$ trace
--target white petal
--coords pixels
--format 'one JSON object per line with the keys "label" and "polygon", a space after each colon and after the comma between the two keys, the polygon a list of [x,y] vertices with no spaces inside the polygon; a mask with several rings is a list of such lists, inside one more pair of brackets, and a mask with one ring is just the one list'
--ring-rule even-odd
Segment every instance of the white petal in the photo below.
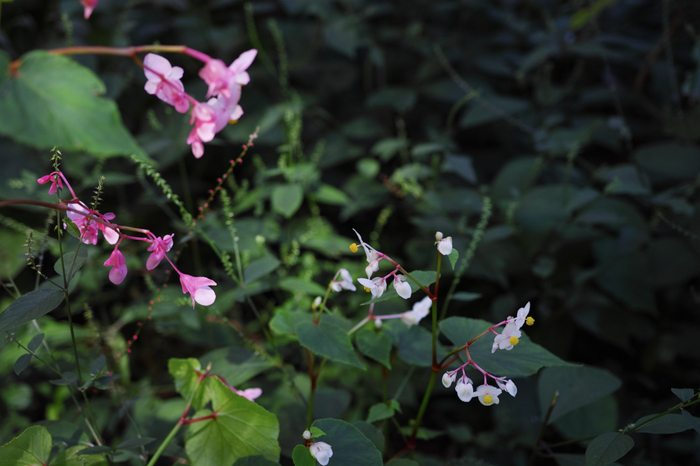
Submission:
{"label": "white petal", "polygon": [[194,294],[194,298],[196,302],[203,306],[208,306],[214,303],[216,296],[215,292],[208,286],[204,286],[197,289]]}

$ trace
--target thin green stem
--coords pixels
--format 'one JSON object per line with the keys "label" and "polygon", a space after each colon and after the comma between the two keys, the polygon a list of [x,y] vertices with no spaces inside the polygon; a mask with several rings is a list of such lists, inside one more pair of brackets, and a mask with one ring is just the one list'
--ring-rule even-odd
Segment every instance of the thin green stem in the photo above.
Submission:
{"label": "thin green stem", "polygon": [[427,408],[428,402],[429,402],[434,384],[437,377],[437,372],[433,370],[430,377],[427,388],[422,401],[416,418],[414,424],[411,436],[411,443],[415,442],[416,437],[424,414]]}
{"label": "thin green stem", "polygon": [[208,366],[204,373],[199,375],[197,383],[188,400],[182,415],[176,424],[160,445],[147,464],[147,466],[154,466],[165,449],[174,438],[182,426],[185,425],[187,415],[191,407],[193,401],[203,381],[206,377],[210,369]]}
{"label": "thin green stem", "polygon": [[310,392],[308,401],[307,412],[307,420],[306,427],[307,431],[310,427],[313,419],[313,408],[315,392],[317,377],[317,375],[314,375],[313,367],[315,356],[309,349],[305,349],[307,358],[308,371],[310,379]]}

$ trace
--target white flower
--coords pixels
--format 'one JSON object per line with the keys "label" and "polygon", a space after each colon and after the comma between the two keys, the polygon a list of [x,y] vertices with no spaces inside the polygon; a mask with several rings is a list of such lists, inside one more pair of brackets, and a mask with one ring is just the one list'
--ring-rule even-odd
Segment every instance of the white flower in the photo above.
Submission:
{"label": "white flower", "polygon": [[517,316],[512,320],[516,323],[517,329],[520,329],[526,322],[526,320],[530,310],[530,302],[528,302],[524,307],[520,308],[517,312]]}
{"label": "white flower", "polygon": [[324,442],[316,442],[309,447],[311,455],[323,466],[326,466],[328,463],[330,458],[334,454],[330,445]]}
{"label": "white flower", "polygon": [[485,406],[489,406],[493,404],[498,404],[499,402],[498,396],[502,393],[501,389],[485,384],[478,387],[475,394],[478,398],[481,403]]}
{"label": "white flower", "polygon": [[404,276],[400,274],[394,275],[393,285],[398,295],[403,298],[406,299],[410,298],[412,292],[410,284],[406,282]]}
{"label": "white flower", "polygon": [[456,385],[455,389],[461,401],[465,402],[469,402],[475,396],[472,381],[467,376],[462,376]]}
{"label": "white flower", "polygon": [[514,346],[518,343],[521,336],[521,332],[518,328],[515,322],[511,322],[506,325],[502,333],[494,338],[492,349],[492,354],[498,349],[512,350]]}
{"label": "white flower", "polygon": [[501,380],[496,380],[496,382],[498,386],[501,390],[505,390],[507,392],[512,396],[515,397],[517,393],[517,387],[512,380],[503,381]]}
{"label": "white flower", "polygon": [[353,283],[353,280],[349,272],[346,269],[342,268],[338,271],[341,277],[341,280],[331,282],[331,286],[334,291],[339,292],[344,289],[354,291],[356,291],[356,287]]}
{"label": "white flower", "polygon": [[358,282],[366,288],[369,289],[373,296],[378,298],[383,294],[387,287],[386,281],[382,277],[378,277],[371,280],[362,278],[358,278]]}
{"label": "white flower", "polygon": [[456,372],[451,373],[447,372],[443,375],[442,380],[442,382],[445,387],[445,388],[449,388],[451,385],[456,379]]}
{"label": "white flower", "polygon": [[379,263],[380,257],[378,253],[374,251],[372,251],[369,256],[368,261],[369,263],[365,270],[368,278],[371,278],[371,275],[379,269]]}
{"label": "white flower", "polygon": [[312,436],[310,431],[309,430],[305,430],[302,435],[303,438],[307,440],[309,440],[311,437]]}
{"label": "white flower", "polygon": [[[363,241],[360,235],[357,231],[353,229],[356,234],[365,253],[368,265],[365,269],[368,279],[371,278],[372,274],[378,270],[379,266],[380,254],[377,252]],[[355,248],[353,251],[357,250]]]}
{"label": "white flower", "polygon": [[443,234],[440,232],[436,232],[435,239],[436,237],[436,242],[438,251],[443,255],[449,256],[451,254],[453,247],[452,242],[452,238],[450,237],[443,238]]}
{"label": "white flower", "polygon": [[426,296],[420,301],[414,304],[412,310],[406,312],[401,316],[401,320],[410,327],[410,326],[418,324],[421,320],[429,314],[432,304],[430,297]]}

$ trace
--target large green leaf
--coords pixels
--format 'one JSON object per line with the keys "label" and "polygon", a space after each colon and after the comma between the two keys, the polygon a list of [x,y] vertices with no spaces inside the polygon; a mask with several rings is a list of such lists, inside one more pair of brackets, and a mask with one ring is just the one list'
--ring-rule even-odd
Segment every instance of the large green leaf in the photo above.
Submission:
{"label": "large green leaf", "polygon": [[[666,434],[680,433],[693,428],[686,418],[681,414],[670,413],[651,421],[634,431],[637,433]],[[634,425],[640,425],[658,415],[654,414],[641,417]]]}
{"label": "large green leaf", "polygon": [[686,146],[675,143],[663,143],[644,147],[640,149],[635,153],[634,157],[637,163],[654,177],[664,180],[690,180],[695,178],[700,169],[700,149],[695,146]]}
{"label": "large green leaf", "polygon": [[282,214],[284,217],[289,218],[302,206],[304,192],[303,187],[299,184],[285,184],[283,185],[278,185],[273,189],[271,201],[273,210],[278,213]]}
{"label": "large green leaf", "polygon": [[[552,366],[562,366],[573,365],[562,360],[545,349],[534,343],[523,333],[519,343],[511,351],[499,350],[492,354],[491,352],[494,336],[487,334],[480,338],[471,345],[469,350],[471,356],[478,365],[485,370],[498,376],[521,377],[535,374],[541,367]],[[442,333],[456,345],[463,345],[489,328],[492,324],[483,320],[460,317],[451,317],[441,322],[440,327]]]}
{"label": "large green leaf", "polygon": [[316,421],[311,425],[318,428],[327,434],[317,439],[330,445],[334,454],[328,463],[332,466],[379,466],[383,465],[381,453],[376,448],[373,443],[354,426],[343,421],[335,419],[321,419]]}
{"label": "large green leaf", "polygon": [[64,297],[63,291],[54,289],[40,289],[25,294],[10,304],[0,316],[0,334],[10,331],[44,315],[52,311],[63,301]]}
{"label": "large green leaf", "polygon": [[634,446],[634,442],[632,438],[623,434],[615,432],[610,432],[597,437],[590,443],[586,451],[585,458],[587,466],[605,466],[612,463],[626,454]]}
{"label": "large green leaf", "polygon": [[208,391],[211,397],[213,410],[205,409],[197,411],[193,417],[198,418],[217,413],[215,418],[189,424],[185,440],[185,449],[190,459],[200,466],[230,466],[240,458],[255,455],[261,455],[270,460],[278,461],[280,453],[278,438],[279,432],[279,424],[276,416],[257,404],[233,392],[217,378],[208,378]]}
{"label": "large green leaf", "polygon": [[244,269],[244,282],[249,283],[255,281],[255,280],[268,274],[275,270],[281,263],[278,259],[273,256],[265,256],[252,262]]}
{"label": "large green leaf", "polygon": [[68,448],[55,456],[50,463],[51,466],[106,466],[110,464],[105,458],[103,454],[89,454],[91,455],[80,454],[87,448],[81,445]]}
{"label": "large green leaf", "polygon": [[77,273],[87,260],[87,248],[81,245],[81,246],[77,251],[70,251],[63,254],[62,259],[57,261],[54,265],[54,271],[60,275],[63,275],[64,268],[69,280]]}
{"label": "large green leaf", "polygon": [[343,363],[364,369],[365,365],[360,360],[357,356],[350,340],[346,332],[336,326],[322,320],[317,326],[312,322],[300,322],[296,327],[296,333],[301,345],[315,353],[335,361]]}
{"label": "large green leaf", "polygon": [[0,447],[0,464],[5,465],[47,465],[51,451],[51,436],[46,428],[42,426],[33,426],[28,428],[10,442]]}
{"label": "large green leaf", "polygon": [[[538,390],[541,409],[543,416],[548,409],[554,394],[558,392],[558,397],[550,416],[551,423],[566,413],[587,405],[617,390],[621,385],[621,381],[611,373],[603,369],[592,367],[553,367],[544,369],[540,377]],[[520,348],[519,343],[513,352]]]}
{"label": "large green leaf", "polygon": [[392,340],[384,333],[366,329],[362,329],[356,333],[356,341],[359,351],[363,354],[379,362],[384,366],[389,369],[391,368],[390,358],[390,354],[392,346]]}
{"label": "large green leaf", "polygon": [[67,57],[40,51],[35,51],[24,55],[18,68],[10,72],[9,68],[10,60],[6,53],[0,52],[0,133],[35,148],[48,149],[58,145],[65,151],[84,151],[102,157],[118,155],[144,154],[122,123],[115,101],[99,96],[105,93],[105,86],[91,71]]}

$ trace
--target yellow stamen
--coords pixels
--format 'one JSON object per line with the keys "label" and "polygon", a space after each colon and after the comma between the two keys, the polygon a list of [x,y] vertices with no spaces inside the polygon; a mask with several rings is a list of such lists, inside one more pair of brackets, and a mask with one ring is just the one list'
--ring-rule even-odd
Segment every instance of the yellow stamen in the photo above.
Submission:
{"label": "yellow stamen", "polygon": [[356,253],[358,250],[358,245],[356,243],[352,243],[350,246],[350,248],[351,252]]}
{"label": "yellow stamen", "polygon": [[488,406],[488,404],[492,404],[493,400],[492,396],[490,395],[485,395],[484,397],[484,401]]}
{"label": "yellow stamen", "polygon": [[531,326],[535,323],[535,319],[532,317],[527,317],[525,323],[527,324],[525,325]]}
{"label": "yellow stamen", "polygon": [[511,336],[509,340],[510,344],[515,346],[516,345],[519,343],[519,339],[517,337],[513,336]]}
{"label": "yellow stamen", "polygon": [[367,292],[371,292],[371,289],[367,287],[364,287],[364,290]]}

